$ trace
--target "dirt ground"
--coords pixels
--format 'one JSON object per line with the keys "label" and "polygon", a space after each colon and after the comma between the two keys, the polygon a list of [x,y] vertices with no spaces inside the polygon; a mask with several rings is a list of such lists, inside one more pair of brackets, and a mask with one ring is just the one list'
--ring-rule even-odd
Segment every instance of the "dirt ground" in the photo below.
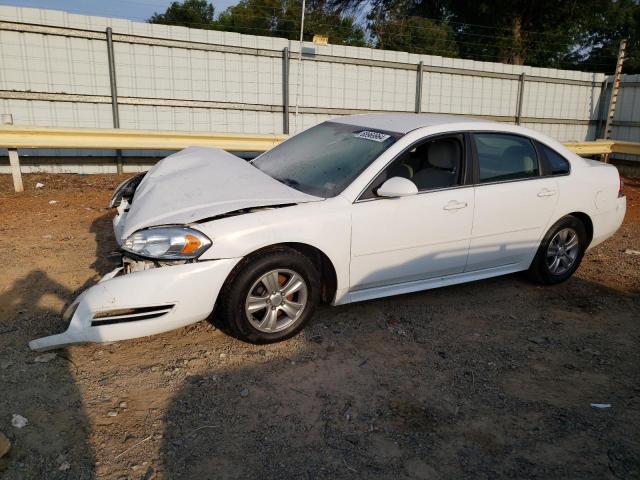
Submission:
{"label": "dirt ground", "polygon": [[[10,453],[0,460],[0,476],[7,479],[164,478],[313,478],[452,479],[538,478],[605,479],[640,478],[640,257],[624,251],[640,249],[640,183],[627,182],[628,212],[624,225],[614,238],[589,252],[574,278],[556,287],[540,287],[518,275],[336,308],[322,307],[306,331],[285,343],[266,346],[247,345],[223,334],[207,322],[162,335],[105,345],[79,345],[60,351],[51,359],[29,351],[28,340],[67,329],[59,314],[65,304],[114,266],[118,259],[110,225],[112,213],[105,207],[114,186],[123,179],[116,176],[27,175],[25,194],[13,194],[9,177],[0,175],[0,429],[13,444]],[[23,429],[12,426],[14,413],[29,420]],[[611,409],[595,409],[590,403],[610,403]]]}

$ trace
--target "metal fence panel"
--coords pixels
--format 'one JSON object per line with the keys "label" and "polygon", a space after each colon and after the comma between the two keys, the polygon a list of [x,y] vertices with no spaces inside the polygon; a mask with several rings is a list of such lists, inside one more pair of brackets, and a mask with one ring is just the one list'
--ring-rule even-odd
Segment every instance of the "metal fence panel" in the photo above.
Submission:
{"label": "metal fence panel", "polygon": [[[517,122],[549,134],[562,141],[595,139],[600,111],[603,74],[528,67],[346,46],[304,43],[301,67],[298,61],[298,42],[275,38],[143,23],[117,19],[78,15],[49,10],[0,6],[0,111],[13,114],[17,125],[88,127],[113,127],[106,35],[107,26],[113,30],[115,68],[118,91],[118,111],[122,128],[251,133],[281,133],[288,124],[292,133],[334,116],[380,111],[429,112],[473,115],[509,122]],[[620,133],[632,140],[639,127],[628,126],[629,122],[640,122],[638,86],[623,86],[616,121],[628,124]],[[288,78],[289,116],[284,118],[283,78]],[[283,69],[283,51],[288,48],[288,76]],[[421,87],[417,74],[421,63]]]}

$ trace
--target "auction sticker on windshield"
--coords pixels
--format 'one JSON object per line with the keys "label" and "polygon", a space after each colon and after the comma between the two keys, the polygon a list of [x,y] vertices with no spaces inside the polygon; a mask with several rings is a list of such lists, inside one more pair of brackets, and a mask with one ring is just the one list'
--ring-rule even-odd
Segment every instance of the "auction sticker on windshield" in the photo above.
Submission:
{"label": "auction sticker on windshield", "polygon": [[390,135],[378,132],[372,131],[362,131],[354,135],[358,138],[366,139],[378,142],[383,142],[389,138],[390,138]]}

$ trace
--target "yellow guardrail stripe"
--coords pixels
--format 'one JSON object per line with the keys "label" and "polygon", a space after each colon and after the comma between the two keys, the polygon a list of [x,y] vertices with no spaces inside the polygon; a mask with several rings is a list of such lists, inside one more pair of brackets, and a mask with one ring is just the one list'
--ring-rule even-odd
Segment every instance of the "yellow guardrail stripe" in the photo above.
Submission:
{"label": "yellow guardrail stripe", "polygon": [[580,155],[596,155],[616,153],[625,154],[640,155],[640,142],[634,142],[615,140],[595,140],[597,141],[574,142],[564,144],[570,150]]}
{"label": "yellow guardrail stripe", "polygon": [[[7,148],[16,193],[23,190],[20,163],[17,149],[42,148],[52,148],[128,150],[179,150],[191,146],[217,147],[230,151],[260,152],[268,150],[288,137],[284,135],[238,134],[198,132],[172,132],[116,129],[81,129],[59,128],[2,126],[0,130],[0,148]],[[564,144],[567,148],[580,155],[607,155],[614,153],[640,155],[640,142],[634,142],[611,140],[598,140],[589,142],[573,142]]]}
{"label": "yellow guardrail stripe", "polygon": [[599,155],[612,153],[612,148],[615,142],[608,140],[599,140],[595,141],[571,142],[564,144],[568,149],[579,155]]}
{"label": "yellow guardrail stripe", "polygon": [[[178,150],[191,146],[200,146],[217,147],[230,151],[266,151],[286,139],[288,135],[210,133],[206,132],[180,132],[114,129],[85,129],[2,126],[0,130],[0,148],[72,148],[95,149],[168,150]],[[640,155],[640,142],[633,142],[613,140],[597,140],[595,141],[574,142],[564,143],[567,148],[580,155],[599,155],[617,153]]]}
{"label": "yellow guardrail stripe", "polygon": [[613,153],[629,154],[636,155],[640,155],[640,142],[620,141],[614,139],[614,144],[612,148]]}
{"label": "yellow guardrail stripe", "polygon": [[191,146],[198,146],[217,147],[231,151],[266,151],[285,139],[287,135],[235,134],[195,132],[172,132],[116,129],[79,129],[31,127],[0,127],[0,147],[7,148],[71,148],[94,149],[168,150],[178,150]]}

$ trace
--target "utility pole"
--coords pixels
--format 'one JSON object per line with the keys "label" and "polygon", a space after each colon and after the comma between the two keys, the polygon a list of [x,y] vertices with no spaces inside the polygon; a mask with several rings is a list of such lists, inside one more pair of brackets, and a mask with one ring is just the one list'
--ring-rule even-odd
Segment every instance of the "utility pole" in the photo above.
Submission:
{"label": "utility pole", "polygon": [[299,111],[299,103],[301,83],[302,63],[302,54],[303,42],[304,24],[305,16],[306,0],[302,0],[302,4],[301,23],[300,31],[299,50],[298,54],[297,77],[296,85],[295,106],[295,122],[296,132],[294,133],[298,133],[301,129],[298,123]]}
{"label": "utility pole", "polygon": [[[106,30],[107,50],[110,81],[111,93],[113,124],[113,128],[120,128],[118,99],[114,52],[112,33],[112,28],[107,26]],[[116,166],[118,175],[123,173],[123,166],[122,151],[118,149],[116,152]]]}

